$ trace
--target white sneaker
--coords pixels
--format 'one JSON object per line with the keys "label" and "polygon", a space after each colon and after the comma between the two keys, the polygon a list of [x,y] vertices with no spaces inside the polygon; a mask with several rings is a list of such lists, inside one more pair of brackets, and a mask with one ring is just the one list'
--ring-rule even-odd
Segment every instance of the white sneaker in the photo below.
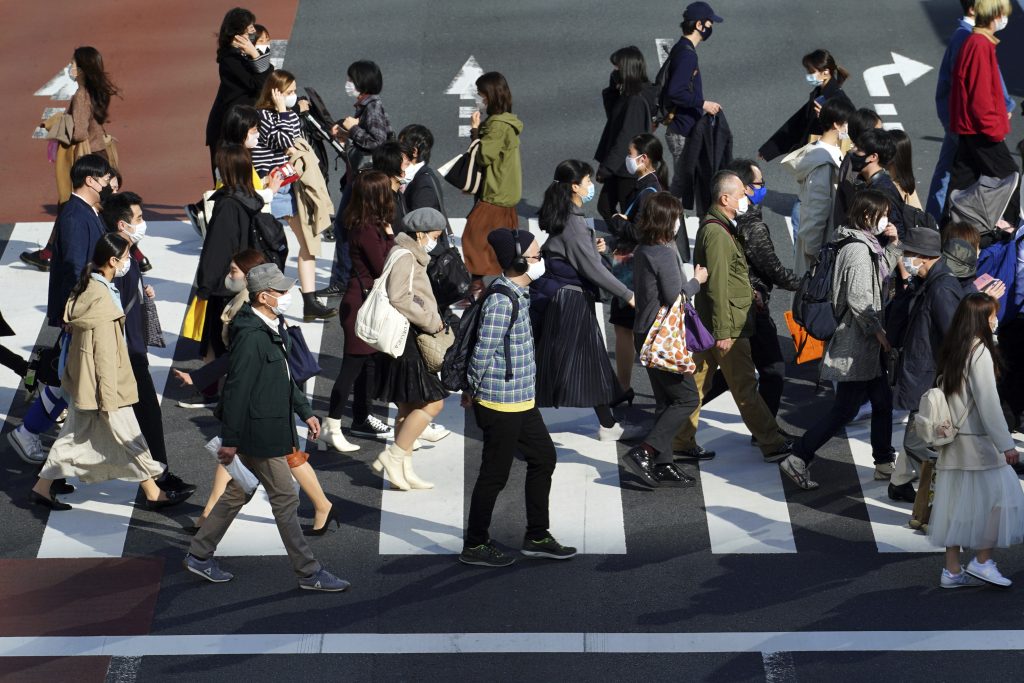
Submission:
{"label": "white sneaker", "polygon": [[984,582],[968,573],[961,568],[960,574],[951,574],[947,569],[943,568],[940,579],[940,588],[947,589],[982,586]]}
{"label": "white sneaker", "polygon": [[779,465],[781,471],[802,489],[807,490],[817,489],[820,484],[810,479],[808,465],[801,459],[794,455],[790,455],[782,461]]}
{"label": "white sneaker", "polygon": [[894,472],[894,463],[888,462],[890,463],[880,463],[875,465],[873,477],[876,481],[890,480]]}
{"label": "white sneaker", "polygon": [[1004,577],[998,570],[995,562],[991,559],[983,564],[978,562],[976,558],[971,560],[966,569],[966,573],[983,581],[1001,587],[1008,587],[1012,585],[1012,581]]}
{"label": "white sneaker", "polygon": [[24,462],[34,465],[39,465],[46,461],[47,457],[47,453],[43,447],[39,436],[30,432],[23,425],[8,433],[8,441]]}
{"label": "white sneaker", "polygon": [[611,427],[599,427],[598,434],[598,439],[603,442],[612,442],[620,440],[623,437],[624,429],[620,423],[617,424]]}
{"label": "white sneaker", "polygon": [[422,448],[422,443],[419,439],[415,439],[412,446],[412,451],[416,451]]}
{"label": "white sneaker", "polygon": [[449,435],[451,432],[441,424],[431,423],[422,431],[420,438],[429,442],[437,442]]}

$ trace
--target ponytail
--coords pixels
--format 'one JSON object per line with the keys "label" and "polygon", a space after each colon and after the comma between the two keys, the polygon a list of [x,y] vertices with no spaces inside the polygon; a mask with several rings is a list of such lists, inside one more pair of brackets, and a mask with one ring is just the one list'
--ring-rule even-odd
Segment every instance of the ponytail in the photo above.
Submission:
{"label": "ponytail", "polygon": [[553,181],[545,191],[542,203],[538,215],[538,224],[540,228],[551,235],[558,235],[562,233],[573,207],[572,192],[572,185],[581,183],[584,178],[593,176],[593,168],[588,164],[578,160],[567,160],[560,163],[556,168]]}
{"label": "ponytail", "polygon": [[642,133],[632,138],[630,143],[639,155],[643,155],[647,157],[662,188],[669,188],[669,169],[663,158],[663,147],[659,139],[650,133]]}
{"label": "ponytail", "polygon": [[79,296],[85,291],[94,272],[99,272],[100,268],[108,262],[110,258],[123,254],[129,247],[130,241],[119,232],[106,232],[97,242],[94,248],[91,260],[84,266],[75,285],[72,290],[69,298],[75,298]]}

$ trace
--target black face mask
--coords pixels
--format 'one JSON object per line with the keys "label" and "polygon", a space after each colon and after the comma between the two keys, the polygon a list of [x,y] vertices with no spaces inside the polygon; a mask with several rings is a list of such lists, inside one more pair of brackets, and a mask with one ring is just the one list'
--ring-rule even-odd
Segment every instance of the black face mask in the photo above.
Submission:
{"label": "black face mask", "polygon": [[854,172],[859,173],[867,166],[867,155],[851,154],[851,167]]}
{"label": "black face mask", "polygon": [[99,198],[101,204],[106,202],[114,193],[113,188],[109,185],[107,185],[98,192]]}
{"label": "black face mask", "polygon": [[255,32],[251,32],[253,33],[249,33],[247,37],[248,37],[250,41],[254,44],[258,38],[259,34]]}
{"label": "black face mask", "polygon": [[707,41],[711,37],[713,30],[713,23],[708,22],[705,26],[706,27],[698,31],[701,36],[702,41]]}

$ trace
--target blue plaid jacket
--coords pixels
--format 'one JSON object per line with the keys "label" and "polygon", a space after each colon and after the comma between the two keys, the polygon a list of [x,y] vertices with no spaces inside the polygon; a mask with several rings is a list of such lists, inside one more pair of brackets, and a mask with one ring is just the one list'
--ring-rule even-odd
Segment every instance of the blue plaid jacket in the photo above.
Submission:
{"label": "blue plaid jacket", "polygon": [[506,382],[506,361],[504,347],[504,337],[509,328],[512,312],[512,303],[508,297],[499,293],[490,294],[484,302],[477,339],[469,364],[467,377],[473,397],[478,400],[507,404],[527,402],[535,399],[535,383],[536,371],[534,347],[529,311],[530,296],[527,289],[516,284],[502,274],[495,283],[507,287],[518,295],[518,316],[510,332],[512,380]]}

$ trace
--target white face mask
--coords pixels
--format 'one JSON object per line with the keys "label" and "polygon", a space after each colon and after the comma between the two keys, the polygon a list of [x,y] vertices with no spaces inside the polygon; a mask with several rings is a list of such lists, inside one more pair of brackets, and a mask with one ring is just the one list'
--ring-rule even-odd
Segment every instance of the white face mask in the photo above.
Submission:
{"label": "white face mask", "polygon": [[1005,16],[1001,16],[995,21],[994,31],[997,32],[1001,31],[1007,27],[1008,23],[1008,18]]}
{"label": "white face mask", "polygon": [[274,313],[279,316],[283,315],[291,305],[292,301],[292,297],[290,291],[278,296],[276,306],[271,307]]}
{"label": "white face mask", "polygon": [[679,232],[681,228],[681,219],[677,218],[674,225],[673,234],[674,236],[678,235]]}
{"label": "white face mask", "polygon": [[487,105],[486,104],[483,97],[478,93],[474,96],[476,107],[482,114],[486,114]]}
{"label": "white face mask", "polygon": [[875,235],[881,235],[885,231],[888,226],[888,217],[883,215],[879,219],[876,225],[874,232]]}
{"label": "white face mask", "polygon": [[296,105],[297,101],[297,94],[293,93],[285,96],[285,104],[288,109],[292,108]]}
{"label": "white face mask", "polygon": [[423,246],[424,250],[429,254],[431,252],[437,247],[438,241],[432,238],[428,238],[426,242]]}
{"label": "white face mask", "polygon": [[354,85],[351,81],[346,81],[345,88],[346,94],[353,98],[358,98],[360,93],[356,89]]}
{"label": "white face mask", "polygon": [[135,232],[126,234],[133,244],[137,244],[145,237],[147,230],[147,224],[144,220],[135,225],[128,224]]}
{"label": "white face mask", "polygon": [[991,318],[989,322],[990,322],[990,327],[992,334],[996,334],[999,324],[998,318]]}
{"label": "white face mask", "polygon": [[903,266],[907,273],[914,277],[918,275],[920,269],[920,265],[915,265],[913,262],[915,259],[911,257],[904,256],[901,260]]}
{"label": "white face mask", "polygon": [[535,282],[543,276],[546,270],[545,263],[542,259],[538,261],[530,263],[525,274],[530,278],[531,282]]}
{"label": "white face mask", "polygon": [[848,128],[844,127],[838,131],[838,137],[840,141],[844,141],[849,139],[849,135]]}
{"label": "white face mask", "polygon": [[810,86],[817,86],[821,84],[821,80],[820,80],[815,72],[810,74],[806,74],[805,78],[807,82]]}
{"label": "white face mask", "polygon": [[131,258],[129,255],[129,257],[119,262],[115,271],[115,277],[124,277],[128,272],[130,268]]}
{"label": "white face mask", "polygon": [[259,136],[258,131],[252,133],[247,136],[246,140],[245,145],[248,149],[252,149],[256,148],[259,142]]}
{"label": "white face mask", "polygon": [[637,173],[638,168],[637,157],[629,156],[625,157],[625,167],[628,173],[632,175]]}
{"label": "white face mask", "polygon": [[236,294],[246,289],[246,282],[244,278],[240,279],[233,279],[230,274],[225,276],[224,283],[224,288]]}
{"label": "white face mask", "polygon": [[736,214],[738,216],[745,214],[749,208],[749,199],[744,195],[738,202]]}

